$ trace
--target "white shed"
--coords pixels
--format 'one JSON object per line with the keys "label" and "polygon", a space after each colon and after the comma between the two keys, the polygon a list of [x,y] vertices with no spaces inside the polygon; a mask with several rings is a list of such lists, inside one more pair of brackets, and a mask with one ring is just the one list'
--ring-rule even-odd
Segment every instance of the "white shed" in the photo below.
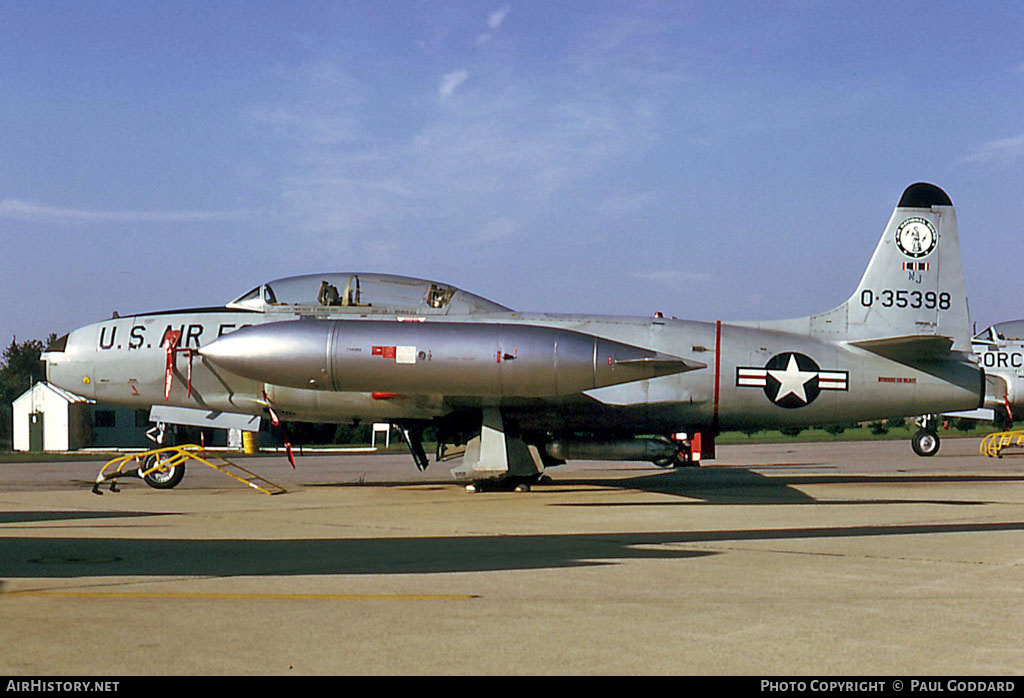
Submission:
{"label": "white shed", "polygon": [[77,449],[88,443],[91,425],[88,406],[91,401],[44,382],[39,382],[13,401],[13,450],[18,451],[65,451]]}

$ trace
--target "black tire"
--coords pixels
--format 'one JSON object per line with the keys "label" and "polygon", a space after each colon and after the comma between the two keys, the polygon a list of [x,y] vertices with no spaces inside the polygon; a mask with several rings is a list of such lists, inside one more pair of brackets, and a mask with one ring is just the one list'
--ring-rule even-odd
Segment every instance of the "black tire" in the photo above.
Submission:
{"label": "black tire", "polygon": [[[171,489],[177,486],[181,481],[185,474],[185,468],[184,464],[180,464],[163,471],[155,471],[147,475],[143,478],[147,485],[156,489]],[[143,471],[152,468],[156,463],[157,454],[154,454],[147,457],[144,462]]]}
{"label": "black tire", "polygon": [[917,455],[923,457],[929,457],[934,455],[939,451],[940,445],[940,439],[936,433],[922,429],[915,433],[912,439],[912,448]]}

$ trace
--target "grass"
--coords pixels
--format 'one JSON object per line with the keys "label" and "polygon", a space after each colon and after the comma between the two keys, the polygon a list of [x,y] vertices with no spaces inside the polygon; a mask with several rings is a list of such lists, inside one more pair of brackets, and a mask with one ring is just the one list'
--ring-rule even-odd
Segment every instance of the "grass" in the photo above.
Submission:
{"label": "grass", "polygon": [[[874,434],[868,426],[849,428],[839,434],[832,434],[821,428],[808,428],[793,436],[783,434],[777,430],[762,430],[749,434],[737,431],[724,432],[716,437],[716,445],[821,442],[835,442],[877,440],[909,440],[919,428],[911,422],[906,425],[889,428],[885,434]],[[22,463],[64,461],[88,461],[107,460],[124,454],[116,452],[61,453],[15,452],[8,450],[0,450],[0,463]],[[980,437],[999,430],[989,422],[974,422],[971,429],[965,431],[955,428],[952,421],[949,429],[939,428],[938,434],[941,438]],[[393,441],[389,449],[380,448],[379,454],[406,453],[406,447],[399,441]],[[306,455],[311,454],[316,446],[306,444]],[[428,453],[434,453],[434,444],[424,444]],[[295,451],[299,455],[299,448],[296,444]]]}
{"label": "grass", "polygon": [[92,452],[86,453],[28,452],[0,451],[0,463],[22,463],[68,461],[93,461],[108,460],[123,454],[112,452],[108,453]]}
{"label": "grass", "polygon": [[[891,428],[884,434],[875,434],[867,427],[848,428],[840,434],[832,434],[820,428],[811,428],[805,429],[795,436],[786,435],[776,430],[762,430],[749,435],[744,432],[724,432],[716,438],[716,445],[730,444],[763,443],[854,441],[873,440],[908,440],[918,431],[918,427],[911,423],[906,426]],[[980,437],[999,430],[988,422],[976,422],[970,430],[965,431],[955,428],[951,424],[949,429],[943,429],[940,424],[938,431],[939,438]]]}

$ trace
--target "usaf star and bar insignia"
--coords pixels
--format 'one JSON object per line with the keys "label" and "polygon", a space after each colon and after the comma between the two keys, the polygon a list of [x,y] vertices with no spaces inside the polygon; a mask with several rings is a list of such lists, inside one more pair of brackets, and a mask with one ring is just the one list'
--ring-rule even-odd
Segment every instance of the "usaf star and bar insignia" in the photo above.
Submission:
{"label": "usaf star and bar insignia", "polygon": [[804,354],[793,352],[785,352],[774,356],[762,367],[737,367],[736,382],[737,387],[761,387],[770,401],[781,407],[789,409],[803,407],[814,401],[823,390],[848,390],[848,371],[822,370],[814,360]]}

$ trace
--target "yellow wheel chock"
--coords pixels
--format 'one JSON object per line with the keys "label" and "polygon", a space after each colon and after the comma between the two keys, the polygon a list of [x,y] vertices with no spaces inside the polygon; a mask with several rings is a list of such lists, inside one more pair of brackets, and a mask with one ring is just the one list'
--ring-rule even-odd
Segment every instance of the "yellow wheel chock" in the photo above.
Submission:
{"label": "yellow wheel chock", "polygon": [[[117,479],[123,476],[136,475],[142,479],[153,473],[161,473],[192,460],[197,461],[234,479],[260,492],[270,495],[286,493],[286,489],[216,454],[208,454],[204,447],[193,444],[164,447],[118,457],[105,464],[97,476],[91,492],[102,495],[99,486],[104,482],[111,481],[110,491],[118,492]],[[155,456],[152,465],[146,466],[147,459],[151,456]],[[124,469],[130,464],[136,464],[134,469]]]}
{"label": "yellow wheel chock", "polygon": [[1006,448],[1024,448],[1024,430],[996,432],[984,437],[979,448],[980,453],[989,457],[1002,458],[1002,450]]}

